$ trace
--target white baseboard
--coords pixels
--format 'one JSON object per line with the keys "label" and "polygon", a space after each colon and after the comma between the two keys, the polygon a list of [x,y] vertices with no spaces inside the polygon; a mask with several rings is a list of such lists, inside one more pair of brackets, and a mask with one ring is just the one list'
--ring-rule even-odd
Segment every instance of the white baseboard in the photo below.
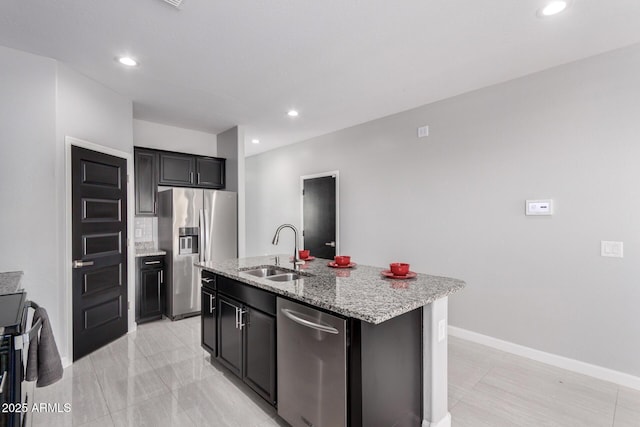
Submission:
{"label": "white baseboard", "polygon": [[437,422],[430,422],[426,420],[423,420],[422,425],[422,427],[451,427],[452,423],[452,420],[451,415],[448,411],[446,415],[444,418]]}
{"label": "white baseboard", "polygon": [[545,352],[474,332],[449,325],[448,330],[449,335],[470,341],[534,360],[564,369],[610,382],[633,389],[640,390],[640,378],[632,375],[573,359]]}
{"label": "white baseboard", "polygon": [[71,366],[72,362],[70,358],[68,357],[62,357],[61,360],[63,368],[68,368],[66,367]]}

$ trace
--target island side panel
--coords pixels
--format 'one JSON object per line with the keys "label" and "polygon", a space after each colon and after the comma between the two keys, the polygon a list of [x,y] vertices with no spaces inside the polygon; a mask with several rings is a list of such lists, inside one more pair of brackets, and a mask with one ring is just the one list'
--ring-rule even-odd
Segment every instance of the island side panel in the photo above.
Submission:
{"label": "island side panel", "polygon": [[351,410],[355,411],[350,418],[350,426],[396,426],[400,427],[420,426],[422,418],[421,404],[422,380],[422,309],[417,309],[377,325],[361,321],[352,322],[352,351],[356,353],[356,357],[351,359]]}
{"label": "island side panel", "polygon": [[435,301],[431,304],[423,307],[422,317],[423,327],[423,394],[423,416],[422,427],[451,427],[451,416],[448,410],[448,382],[447,377],[448,373],[447,352],[448,340],[447,336],[448,314],[448,296]]}

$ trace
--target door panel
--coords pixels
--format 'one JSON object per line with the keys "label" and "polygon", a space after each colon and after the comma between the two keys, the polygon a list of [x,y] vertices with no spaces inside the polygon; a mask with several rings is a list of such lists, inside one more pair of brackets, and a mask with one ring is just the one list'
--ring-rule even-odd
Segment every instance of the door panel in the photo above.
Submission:
{"label": "door panel", "polygon": [[134,149],[135,173],[135,186],[136,208],[136,215],[156,215],[157,187],[157,153],[150,151],[138,149]]}
{"label": "door panel", "polygon": [[82,257],[92,258],[116,254],[121,254],[122,246],[122,236],[120,232],[116,233],[86,235],[82,236],[83,243],[82,250]]}
{"label": "door panel", "polygon": [[275,394],[276,388],[276,359],[275,355],[276,325],[276,321],[275,317],[267,315],[258,310],[246,306],[247,313],[243,317],[245,340],[244,364],[243,379],[248,385],[269,402],[276,403],[276,398]]}
{"label": "door panel", "polygon": [[241,310],[242,305],[235,300],[219,295],[218,296],[218,349],[219,359],[217,359],[238,376],[241,376],[242,358],[242,332],[237,326],[237,310]]}
{"label": "door panel", "polygon": [[127,256],[126,237],[127,217],[126,160],[108,155],[77,147],[72,147],[72,258],[85,264],[73,269],[72,282],[73,304],[73,360],[77,359],[127,333]]}
{"label": "door panel", "polygon": [[162,293],[161,289],[162,285],[161,278],[162,276],[161,269],[154,269],[150,270],[141,270],[141,300],[140,304],[141,310],[140,317],[149,318],[147,317],[161,316],[163,310],[161,297]]}
{"label": "door panel", "polygon": [[216,349],[217,347],[217,332],[216,328],[217,324],[216,319],[216,306],[217,304],[215,292],[214,292],[203,289],[201,291],[201,300],[202,304],[201,309],[201,341],[203,346],[210,352],[213,357],[216,357],[217,353]]}
{"label": "door panel", "polygon": [[116,287],[122,286],[122,265],[111,265],[88,272],[84,276],[84,280],[82,293],[83,297],[93,293],[101,292]]}
{"label": "door panel", "polygon": [[225,191],[207,190],[203,190],[204,198],[203,204],[205,221],[206,244],[203,249],[205,261],[214,261],[237,257],[237,193]]}
{"label": "door panel", "polygon": [[83,199],[83,221],[88,222],[117,222],[121,220],[120,214],[121,214],[120,202],[117,200],[89,199]]}
{"label": "door panel", "polygon": [[159,157],[160,159],[159,184],[164,185],[190,185],[194,184],[195,157],[187,155],[164,153],[160,153]]}
{"label": "door panel", "polygon": [[197,185],[209,188],[224,188],[225,182],[225,161],[222,159],[199,157],[196,160],[197,177],[196,182]]}
{"label": "door panel", "polygon": [[[303,185],[303,232],[304,248],[310,250],[312,256],[328,259],[333,259],[336,254],[335,243],[337,239],[336,232],[336,179],[333,175],[325,177],[305,179]],[[332,241],[334,246],[331,246]]]}

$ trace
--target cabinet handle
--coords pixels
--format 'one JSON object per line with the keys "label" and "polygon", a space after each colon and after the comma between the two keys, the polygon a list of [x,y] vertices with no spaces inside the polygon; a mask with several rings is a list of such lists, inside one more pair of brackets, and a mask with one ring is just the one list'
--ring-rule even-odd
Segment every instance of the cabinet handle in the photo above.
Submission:
{"label": "cabinet handle", "polygon": [[160,282],[162,283],[164,282],[163,275],[163,270],[160,270]]}
{"label": "cabinet handle", "polygon": [[236,330],[239,326],[239,310],[236,306],[235,311],[235,324]]}
{"label": "cabinet handle", "polygon": [[190,172],[190,182],[192,182],[193,184],[194,178],[194,173],[192,172]]}
{"label": "cabinet handle", "polygon": [[210,278],[202,278],[201,280],[206,283],[210,283],[214,281],[214,279]]}
{"label": "cabinet handle", "polygon": [[150,265],[159,264],[162,262],[160,261],[145,261],[145,265]]}
{"label": "cabinet handle", "polygon": [[200,174],[198,171],[197,176],[197,183],[199,184],[201,182],[200,178]]}
{"label": "cabinet handle", "polygon": [[240,308],[239,313],[239,329],[242,330],[245,325],[247,324],[243,323],[243,314],[244,316],[247,312],[247,310],[241,310]]}
{"label": "cabinet handle", "polygon": [[214,312],[215,308],[213,304],[213,302],[215,298],[211,293],[210,296],[210,314],[212,314]]}
{"label": "cabinet handle", "polygon": [[162,275],[162,271],[159,271],[158,273],[160,281],[159,279],[157,287],[158,294],[158,298],[160,298],[161,292]]}

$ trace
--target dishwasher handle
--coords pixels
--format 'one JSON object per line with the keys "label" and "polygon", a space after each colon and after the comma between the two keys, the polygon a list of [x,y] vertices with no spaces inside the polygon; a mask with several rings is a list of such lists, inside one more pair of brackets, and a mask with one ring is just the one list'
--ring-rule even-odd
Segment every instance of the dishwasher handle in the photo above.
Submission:
{"label": "dishwasher handle", "polygon": [[309,321],[300,317],[296,316],[296,314],[300,315],[301,314],[289,309],[283,308],[282,307],[281,311],[284,315],[293,321],[303,326],[311,328],[319,331],[328,333],[333,334],[339,334],[339,331],[337,329],[327,325],[324,325]]}

